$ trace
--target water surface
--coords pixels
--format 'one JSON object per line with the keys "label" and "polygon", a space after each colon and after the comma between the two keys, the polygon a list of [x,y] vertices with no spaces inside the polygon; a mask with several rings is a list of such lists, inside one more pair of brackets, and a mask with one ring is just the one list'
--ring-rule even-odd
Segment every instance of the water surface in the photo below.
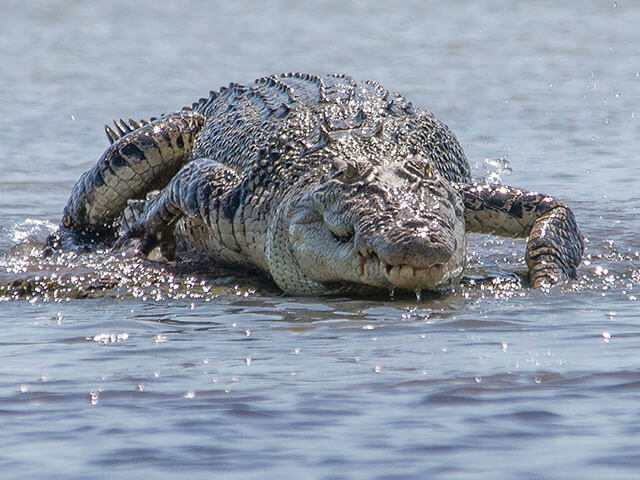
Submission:
{"label": "water surface", "polygon": [[[640,467],[639,238],[640,55],[636,44],[640,10],[632,1],[507,2],[498,0],[427,2],[220,2],[118,2],[8,2],[0,19],[0,101],[0,291],[0,355],[0,469],[8,477],[97,478],[132,476],[221,478],[636,478]],[[285,297],[272,284],[247,275],[203,265],[163,266],[103,253],[41,257],[42,241],[56,225],[73,184],[107,146],[101,126],[115,118],[144,118],[175,110],[232,81],[248,82],[267,73],[295,71],[348,73],[359,79],[372,78],[432,111],[457,134],[478,178],[498,174],[505,183],[553,194],[571,206],[587,238],[587,252],[577,282],[545,293],[522,287],[524,242],[480,236],[470,238],[468,277],[452,294],[369,299]]]}

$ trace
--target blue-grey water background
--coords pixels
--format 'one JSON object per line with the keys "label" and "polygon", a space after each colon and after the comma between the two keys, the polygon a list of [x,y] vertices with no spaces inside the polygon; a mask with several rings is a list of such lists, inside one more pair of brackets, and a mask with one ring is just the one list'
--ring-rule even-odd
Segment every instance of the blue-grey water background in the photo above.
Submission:
{"label": "blue-grey water background", "polygon": [[[640,470],[640,238],[640,153],[640,4],[630,0],[510,1],[506,0],[373,2],[369,1],[160,2],[144,1],[3,1],[0,20],[0,283],[6,289],[0,310],[0,478],[103,478],[107,477],[272,478],[638,478]],[[114,118],[144,118],[179,109],[220,86],[282,71],[345,72],[359,79],[374,79],[434,112],[456,133],[478,178],[487,177],[554,195],[571,205],[588,241],[585,260],[573,285],[544,292],[523,289],[517,274],[523,268],[524,242],[475,235],[470,241],[468,277],[454,293],[436,296],[366,299],[285,297],[269,283],[215,269],[177,270],[98,254],[45,259],[39,254],[45,236],[55,227],[74,181],[94,163],[107,145],[102,126]],[[72,289],[85,283],[94,285],[90,295]]]}

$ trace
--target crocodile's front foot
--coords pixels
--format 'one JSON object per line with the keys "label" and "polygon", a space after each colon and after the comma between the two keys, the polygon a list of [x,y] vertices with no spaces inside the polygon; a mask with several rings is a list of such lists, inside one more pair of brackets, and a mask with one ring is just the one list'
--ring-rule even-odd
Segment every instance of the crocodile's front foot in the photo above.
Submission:
{"label": "crocodile's front foot", "polygon": [[113,246],[111,250],[133,250],[134,253],[152,261],[168,262],[175,260],[176,244],[175,233],[173,228],[161,229],[154,231],[145,230],[143,222],[134,224],[120,236]]}
{"label": "crocodile's front foot", "polygon": [[464,197],[467,232],[489,233],[513,237],[528,237],[525,259],[528,267],[530,283],[533,288],[539,288],[567,281],[574,278],[584,250],[584,241],[574,216],[570,209],[560,202],[547,195],[497,184],[471,184],[456,186]]}
{"label": "crocodile's front foot", "polygon": [[576,277],[576,269],[580,263],[584,247],[584,241],[571,210],[561,205],[551,210],[537,219],[530,232],[526,253],[526,260],[529,270],[531,287],[538,288],[553,285]]}

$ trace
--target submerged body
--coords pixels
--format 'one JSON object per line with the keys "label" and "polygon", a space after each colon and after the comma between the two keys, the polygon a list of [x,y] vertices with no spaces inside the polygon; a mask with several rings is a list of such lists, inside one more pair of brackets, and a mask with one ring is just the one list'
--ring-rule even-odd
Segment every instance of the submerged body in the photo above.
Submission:
{"label": "submerged body", "polygon": [[455,136],[429,112],[414,107],[398,94],[392,94],[375,82],[361,82],[339,75],[319,77],[305,74],[285,74],[261,78],[247,86],[233,84],[181,111],[150,122],[121,122],[106,128],[111,144],[93,169],[85,173],[74,188],[64,212],[60,231],[53,243],[111,241],[119,236],[117,247],[134,238],[140,251],[146,256],[157,246],[167,258],[173,256],[176,242],[206,254],[216,262],[258,268],[271,276],[282,290],[292,294],[315,295],[379,289],[433,290],[456,283],[464,272],[466,231],[529,237],[526,256],[532,286],[557,283],[574,275],[583,251],[583,241],[570,209],[550,197],[499,185],[472,184],[468,163]]}

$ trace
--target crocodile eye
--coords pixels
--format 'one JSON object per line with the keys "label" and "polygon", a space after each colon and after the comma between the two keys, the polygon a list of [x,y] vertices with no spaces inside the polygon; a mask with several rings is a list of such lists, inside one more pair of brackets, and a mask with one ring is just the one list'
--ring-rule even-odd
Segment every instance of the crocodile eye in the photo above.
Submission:
{"label": "crocodile eye", "polygon": [[344,172],[345,179],[350,180],[355,179],[358,173],[357,169],[353,164],[347,163]]}
{"label": "crocodile eye", "polygon": [[337,171],[337,175],[342,176],[344,180],[351,181],[358,177],[358,171],[357,166],[349,162],[339,159],[333,159],[332,162],[334,167]]}

